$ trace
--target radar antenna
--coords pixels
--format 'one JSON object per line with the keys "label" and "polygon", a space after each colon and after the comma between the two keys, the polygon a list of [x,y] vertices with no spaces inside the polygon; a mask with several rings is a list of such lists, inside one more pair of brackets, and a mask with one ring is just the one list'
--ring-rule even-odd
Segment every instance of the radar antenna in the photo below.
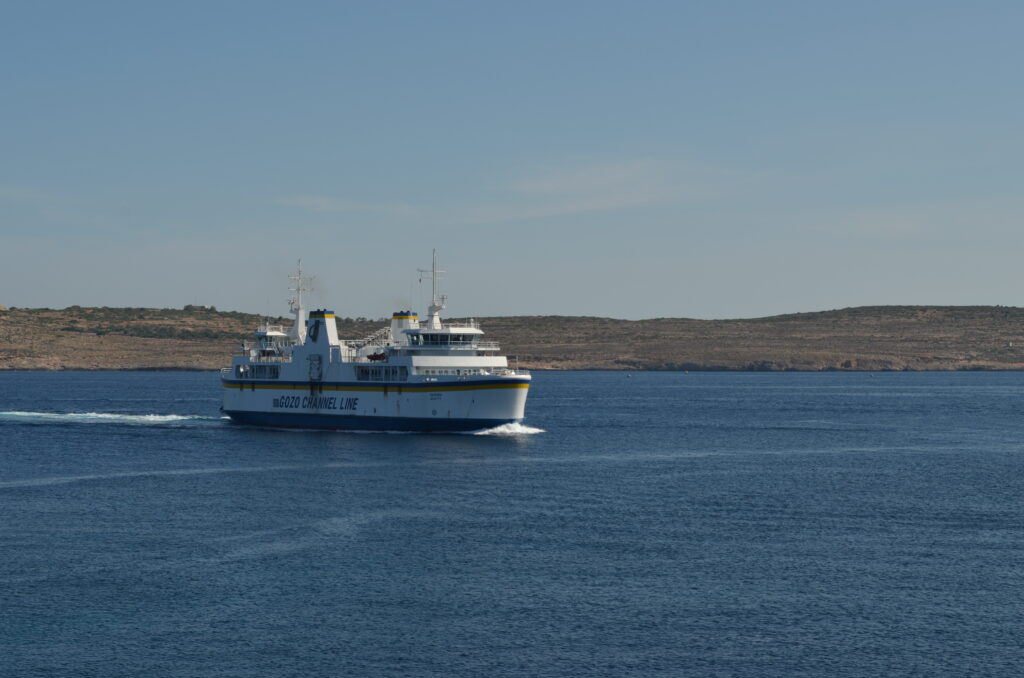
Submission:
{"label": "radar antenna", "polygon": [[439,310],[444,308],[447,299],[446,295],[440,295],[440,303],[438,303],[439,299],[437,292],[437,283],[442,274],[447,272],[437,268],[437,263],[436,248],[432,252],[432,269],[417,269],[420,274],[419,282],[422,283],[426,274],[430,274],[432,285],[432,295],[431,306],[438,306]]}
{"label": "radar antenna", "polygon": [[288,288],[290,292],[294,292],[295,296],[288,300],[289,308],[295,315],[295,320],[290,334],[300,343],[304,343],[306,332],[306,314],[301,293],[310,291],[311,278],[302,274],[301,257],[297,265],[297,273],[287,276],[293,285]]}
{"label": "radar antenna", "polygon": [[420,276],[420,281],[422,284],[425,275],[429,273],[432,281],[432,295],[431,304],[428,310],[428,326],[432,328],[437,329],[441,327],[441,321],[439,316],[439,312],[444,309],[447,299],[447,295],[437,295],[437,282],[441,274],[446,272],[437,268],[437,263],[436,248],[432,252],[432,268],[428,270],[422,269],[418,269]]}

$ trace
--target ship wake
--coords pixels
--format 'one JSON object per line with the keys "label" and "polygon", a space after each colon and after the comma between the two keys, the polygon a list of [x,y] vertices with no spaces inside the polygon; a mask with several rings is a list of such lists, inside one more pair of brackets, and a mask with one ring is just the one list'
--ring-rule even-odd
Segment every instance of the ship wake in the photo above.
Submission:
{"label": "ship wake", "polygon": [[530,435],[544,433],[544,429],[533,427],[520,423],[508,423],[496,427],[470,432],[473,435]]}
{"label": "ship wake", "polygon": [[116,424],[140,426],[185,426],[220,421],[222,417],[212,417],[197,415],[111,413],[97,412],[74,412],[64,413],[56,412],[0,411],[0,421],[12,421],[26,423],[49,424],[61,423],[66,424]]}

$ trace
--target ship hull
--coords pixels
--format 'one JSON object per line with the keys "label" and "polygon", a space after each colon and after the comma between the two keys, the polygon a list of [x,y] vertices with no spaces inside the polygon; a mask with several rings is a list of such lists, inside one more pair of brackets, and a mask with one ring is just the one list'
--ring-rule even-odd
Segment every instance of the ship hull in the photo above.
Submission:
{"label": "ship hull", "polygon": [[520,419],[463,419],[344,415],[324,414],[224,411],[236,423],[274,428],[289,428],[331,430],[370,431],[434,432],[460,432],[482,430],[521,421]]}
{"label": "ship hull", "polygon": [[529,378],[491,378],[390,383],[344,382],[293,382],[223,379],[224,393],[223,412],[233,420],[243,424],[281,428],[301,428],[338,430],[441,431],[467,431],[480,430],[520,421],[524,418]]}

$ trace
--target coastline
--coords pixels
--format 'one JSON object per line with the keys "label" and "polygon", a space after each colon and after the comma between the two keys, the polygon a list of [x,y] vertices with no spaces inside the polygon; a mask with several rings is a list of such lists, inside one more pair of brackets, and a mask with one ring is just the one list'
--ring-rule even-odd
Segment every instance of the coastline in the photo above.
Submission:
{"label": "coastline", "polygon": [[[499,342],[511,363],[533,371],[799,371],[804,372],[869,371],[1024,371],[1024,308],[994,306],[954,307],[892,307],[856,308],[739,320],[700,320],[681,318],[634,320],[573,316],[477,317],[488,338]],[[0,371],[214,371],[227,365],[242,339],[248,337],[262,318],[254,314],[208,310],[79,308],[61,309],[7,309],[0,312]],[[379,320],[339,318],[339,335],[349,338],[365,336],[382,326]]]}

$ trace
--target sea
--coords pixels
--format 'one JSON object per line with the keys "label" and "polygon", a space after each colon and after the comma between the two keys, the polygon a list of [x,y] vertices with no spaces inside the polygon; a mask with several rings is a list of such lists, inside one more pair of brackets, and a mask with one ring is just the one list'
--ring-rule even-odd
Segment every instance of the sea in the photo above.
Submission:
{"label": "sea", "polygon": [[221,416],[219,376],[208,372],[0,372],[0,676],[238,676],[1024,676],[1024,373],[882,373],[536,372],[523,424],[461,435],[279,431],[239,426]]}

